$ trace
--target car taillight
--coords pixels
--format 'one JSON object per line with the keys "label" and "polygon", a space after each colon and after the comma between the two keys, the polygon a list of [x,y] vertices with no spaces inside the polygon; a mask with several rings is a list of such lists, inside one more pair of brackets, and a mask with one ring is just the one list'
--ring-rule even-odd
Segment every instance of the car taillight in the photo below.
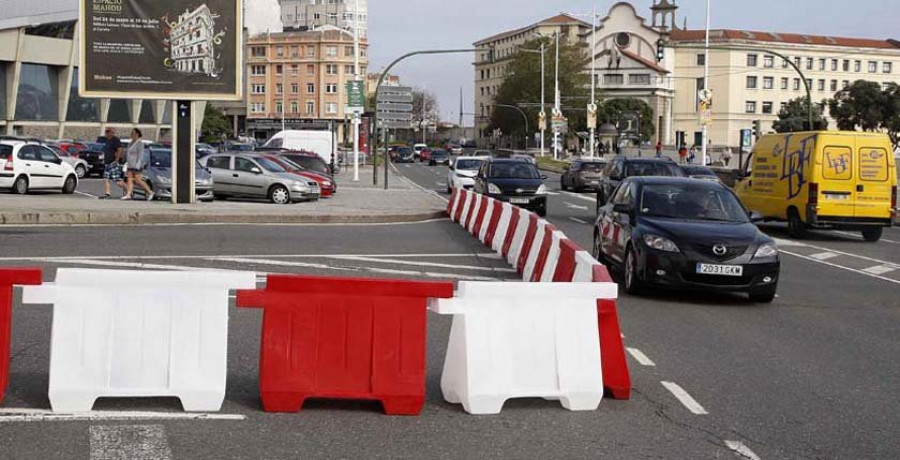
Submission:
{"label": "car taillight", "polygon": [[892,187],[891,202],[891,206],[892,210],[897,208],[898,194],[898,189],[897,185]]}
{"label": "car taillight", "polygon": [[6,163],[4,167],[4,170],[8,171],[12,171],[13,169],[13,161],[14,155],[10,154],[6,161]]}
{"label": "car taillight", "polygon": [[818,204],[819,192],[819,187],[818,183],[809,183],[809,195],[808,204],[814,206]]}

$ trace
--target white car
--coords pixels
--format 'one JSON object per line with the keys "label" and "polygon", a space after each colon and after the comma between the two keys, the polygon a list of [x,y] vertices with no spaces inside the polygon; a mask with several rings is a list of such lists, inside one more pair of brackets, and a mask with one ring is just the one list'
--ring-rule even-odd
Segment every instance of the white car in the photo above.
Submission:
{"label": "white car", "polygon": [[418,144],[414,144],[413,148],[415,160],[419,160],[420,159],[420,155],[422,151],[428,148],[427,144],[421,143],[416,143]]}
{"label": "white car", "polygon": [[79,182],[74,168],[59,157],[49,148],[38,143],[15,140],[2,140],[0,144],[0,189],[8,189],[17,194],[23,195],[32,190],[59,190],[65,194],[73,194]]}
{"label": "white car", "polygon": [[50,148],[55,152],[60,159],[72,166],[76,174],[76,176],[79,180],[85,177],[85,176],[90,169],[90,166],[88,162],[75,156],[74,155],[59,148],[50,146]]}
{"label": "white car", "polygon": [[474,188],[475,182],[475,178],[482,164],[491,158],[488,156],[479,156],[475,157],[457,157],[453,162],[448,173],[447,186],[447,192],[451,193],[453,188],[459,188],[470,189]]}

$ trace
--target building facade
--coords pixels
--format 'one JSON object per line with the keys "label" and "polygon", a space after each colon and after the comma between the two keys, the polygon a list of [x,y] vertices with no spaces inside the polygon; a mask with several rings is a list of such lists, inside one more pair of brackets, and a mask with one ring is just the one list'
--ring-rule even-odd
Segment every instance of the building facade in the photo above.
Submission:
{"label": "building facade", "polygon": [[[361,37],[367,37],[367,22],[368,0],[280,0],[281,6],[281,16],[285,29],[310,30],[324,26],[332,26],[351,31],[359,28]],[[356,11],[357,2],[360,10]]]}
{"label": "building facade", "polygon": [[[346,83],[355,79],[353,39],[343,31],[332,27],[324,27],[315,31],[291,32],[262,35],[249,38],[247,42],[247,134],[258,139],[266,139],[281,130],[282,120],[286,129],[323,128],[333,125],[338,126],[339,136],[345,120],[350,114],[345,111],[347,100]],[[366,39],[360,42],[360,75],[365,75],[368,64]]]}
{"label": "building facade", "polygon": [[171,42],[171,58],[174,62],[174,66],[179,72],[195,74],[214,75],[216,71],[215,50],[215,17],[205,3],[204,4],[192,11],[188,11],[178,16],[177,20],[173,25],[170,38]]}
{"label": "building facade", "polygon": [[[549,37],[558,31],[590,48],[592,37],[596,36],[596,73],[594,77],[599,99],[632,98],[643,100],[653,109],[657,138],[667,145],[675,144],[676,133],[683,132],[689,145],[700,130],[698,91],[703,88],[705,50],[703,46],[706,31],[678,27],[678,9],[673,0],[655,0],[650,12],[652,20],[648,21],[628,2],[617,2],[599,22],[595,34],[590,25],[570,16],[560,15],[524,28],[502,33],[475,43],[479,51],[475,64],[475,106],[477,133],[482,144],[489,142],[492,133],[488,132],[493,100],[504,80],[508,66],[524,42],[542,36]],[[712,46],[749,47],[753,50],[710,50],[710,88],[714,95],[709,139],[714,146],[739,146],[740,130],[752,128],[754,120],[761,120],[764,131],[769,131],[782,106],[792,99],[806,96],[804,79],[809,83],[814,104],[834,97],[836,92],[857,80],[873,81],[883,85],[900,82],[900,42],[893,40],[864,39],[731,30],[712,30],[711,41]],[[774,53],[784,55],[801,68],[803,78],[786,62]],[[552,76],[548,76],[547,105],[552,104]],[[667,43],[662,51],[657,49],[660,39]]]}

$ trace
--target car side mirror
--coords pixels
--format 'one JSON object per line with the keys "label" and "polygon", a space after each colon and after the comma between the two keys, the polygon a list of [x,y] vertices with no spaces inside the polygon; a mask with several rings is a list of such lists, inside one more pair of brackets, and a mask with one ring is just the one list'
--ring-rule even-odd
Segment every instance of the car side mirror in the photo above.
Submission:
{"label": "car side mirror", "polygon": [[613,212],[622,214],[626,214],[630,215],[631,214],[633,210],[632,206],[625,204],[620,204],[615,204],[613,207]]}
{"label": "car side mirror", "polygon": [[254,167],[251,169],[251,173],[256,174],[262,174],[262,172],[258,167]]}
{"label": "car side mirror", "polygon": [[756,211],[753,211],[749,212],[749,218],[750,218],[751,222],[755,223],[759,223],[764,221],[764,217],[760,212]]}

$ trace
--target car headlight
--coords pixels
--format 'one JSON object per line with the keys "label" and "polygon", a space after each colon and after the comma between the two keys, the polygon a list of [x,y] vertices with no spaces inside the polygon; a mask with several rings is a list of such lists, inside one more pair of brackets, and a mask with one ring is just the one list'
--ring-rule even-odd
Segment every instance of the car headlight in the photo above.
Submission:
{"label": "car headlight", "polygon": [[760,246],[755,253],[754,258],[766,258],[778,256],[779,252],[775,243],[768,243]]}
{"label": "car headlight", "polygon": [[305,182],[298,181],[294,181],[296,182],[293,182],[293,187],[301,189],[307,189],[308,187]]}
{"label": "car headlight", "polygon": [[536,194],[539,195],[546,195],[547,193],[547,189],[545,185],[543,184],[537,189]]}
{"label": "car headlight", "polygon": [[323,181],[323,185],[326,186],[332,186],[332,182],[328,181]]}
{"label": "car headlight", "polygon": [[499,187],[494,184],[488,184],[488,193],[493,194],[501,194],[502,192],[499,188]]}
{"label": "car headlight", "polygon": [[650,248],[666,252],[679,252],[677,245],[669,239],[654,235],[644,235],[644,243]]}

